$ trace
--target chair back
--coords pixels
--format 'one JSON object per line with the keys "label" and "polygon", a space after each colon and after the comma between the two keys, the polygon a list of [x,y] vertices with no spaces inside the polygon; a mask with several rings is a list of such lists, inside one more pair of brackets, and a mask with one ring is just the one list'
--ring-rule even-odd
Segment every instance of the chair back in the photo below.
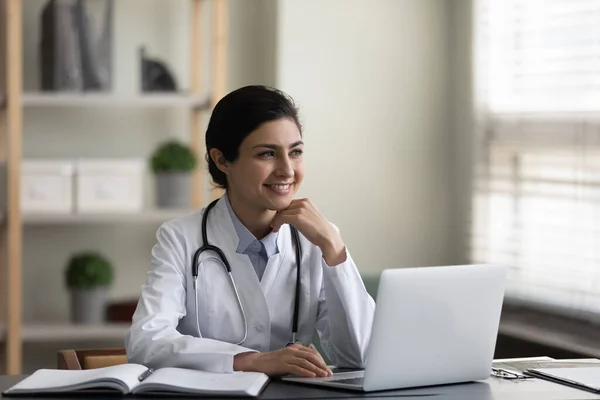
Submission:
{"label": "chair back", "polygon": [[108,348],[104,349],[93,349],[71,350],[62,350],[58,352],[57,363],[58,369],[77,370],[101,368],[115,365],[124,364],[128,362],[127,356],[124,348]]}

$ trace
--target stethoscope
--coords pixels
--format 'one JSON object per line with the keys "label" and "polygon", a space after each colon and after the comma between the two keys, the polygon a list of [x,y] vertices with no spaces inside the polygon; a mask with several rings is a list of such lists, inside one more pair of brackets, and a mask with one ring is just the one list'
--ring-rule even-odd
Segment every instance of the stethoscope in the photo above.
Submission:
{"label": "stethoscope", "polygon": [[[202,338],[199,322],[198,309],[197,283],[199,264],[198,260],[203,251],[212,251],[216,253],[225,267],[234,291],[242,316],[245,329],[243,339],[237,345],[241,344],[246,340],[248,332],[248,326],[245,312],[232,273],[230,265],[224,253],[219,247],[209,244],[207,237],[207,221],[210,210],[215,206],[219,198],[208,205],[202,216],[202,241],[203,245],[195,252],[192,261],[192,270],[195,305],[195,311],[198,336]],[[286,347],[296,343],[296,337],[298,329],[299,315],[300,286],[301,282],[301,247],[297,229],[290,225],[295,251],[297,271],[294,305],[294,310],[292,332],[292,340],[286,346]]]}

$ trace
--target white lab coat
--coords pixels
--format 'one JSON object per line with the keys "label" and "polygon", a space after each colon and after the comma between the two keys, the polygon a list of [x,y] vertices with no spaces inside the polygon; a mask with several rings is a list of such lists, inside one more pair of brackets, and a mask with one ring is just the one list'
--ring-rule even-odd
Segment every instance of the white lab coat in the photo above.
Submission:
{"label": "white lab coat", "polygon": [[[291,340],[294,298],[296,279],[295,253],[289,225],[282,225],[276,242],[280,252],[270,257],[261,282],[247,256],[236,252],[238,238],[223,197],[210,212],[207,225],[209,243],[220,247],[229,261],[247,319],[248,331],[246,340],[240,345],[236,345],[244,336],[243,319],[225,267],[213,252],[207,251],[200,256],[198,283],[198,313],[202,338],[198,338],[191,264],[193,254],[202,245],[201,222],[204,210],[164,224],[157,231],[157,242],[152,250],[151,266],[129,329],[125,337],[125,345],[129,361],[155,368],[173,366],[220,372],[233,372],[233,356],[241,352],[254,351],[264,352],[283,348]],[[319,333],[323,349],[337,366],[364,367],[375,305],[365,288],[358,271],[349,253],[346,262],[331,268],[323,260],[321,251],[300,234],[302,252],[301,291],[297,340],[308,346],[315,330]]]}

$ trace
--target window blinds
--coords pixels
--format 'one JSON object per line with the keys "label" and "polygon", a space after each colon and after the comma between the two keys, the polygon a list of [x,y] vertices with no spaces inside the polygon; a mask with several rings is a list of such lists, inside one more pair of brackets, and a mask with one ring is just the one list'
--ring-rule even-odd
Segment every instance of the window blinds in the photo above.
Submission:
{"label": "window blinds", "polygon": [[513,112],[582,111],[588,110],[597,111],[600,103],[600,2],[595,0],[485,0],[479,8],[481,17],[480,30],[485,47],[481,49],[486,60],[487,82],[483,82],[490,92],[488,98],[490,108],[495,111]]}
{"label": "window blinds", "polygon": [[483,0],[477,3],[475,32],[480,130],[473,199],[473,218],[471,234],[471,255],[474,262],[502,262],[510,266],[507,296],[591,319],[600,318],[600,0]]}

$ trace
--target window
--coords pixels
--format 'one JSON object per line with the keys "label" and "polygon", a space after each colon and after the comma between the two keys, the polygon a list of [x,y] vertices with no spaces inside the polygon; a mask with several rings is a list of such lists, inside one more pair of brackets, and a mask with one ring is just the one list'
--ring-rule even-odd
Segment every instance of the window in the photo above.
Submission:
{"label": "window", "polygon": [[479,127],[477,163],[474,186],[473,219],[470,244],[473,261],[507,263],[510,267],[507,297],[524,301],[587,318],[600,318],[600,0],[480,0],[476,8],[475,39],[476,79]]}

